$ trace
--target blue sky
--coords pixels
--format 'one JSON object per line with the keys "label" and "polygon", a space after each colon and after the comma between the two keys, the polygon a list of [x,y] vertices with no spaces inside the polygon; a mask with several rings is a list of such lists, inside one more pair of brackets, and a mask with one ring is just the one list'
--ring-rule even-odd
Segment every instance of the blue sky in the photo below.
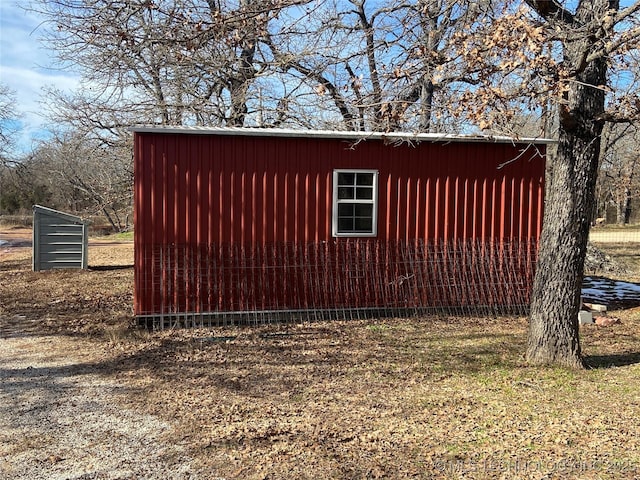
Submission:
{"label": "blue sky", "polygon": [[25,11],[19,6],[28,3],[11,0],[0,0],[0,81],[16,92],[17,102],[16,110],[22,113],[22,129],[17,148],[23,153],[30,151],[34,141],[42,137],[45,120],[39,114],[42,88],[46,86],[54,86],[64,91],[73,91],[78,85],[78,79],[69,73],[52,68],[54,61],[53,55],[39,43],[41,20],[35,14]]}

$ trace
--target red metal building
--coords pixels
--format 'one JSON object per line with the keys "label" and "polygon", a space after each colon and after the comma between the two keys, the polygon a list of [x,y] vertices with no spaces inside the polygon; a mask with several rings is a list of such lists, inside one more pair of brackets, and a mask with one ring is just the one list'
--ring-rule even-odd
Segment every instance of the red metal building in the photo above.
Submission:
{"label": "red metal building", "polygon": [[136,127],[135,132],[135,315],[143,322],[159,325],[176,322],[199,325],[233,321],[261,322],[286,317],[317,318],[426,312],[436,309],[485,308],[489,312],[527,305],[542,220],[545,142],[461,136],[302,131],[259,129]]}

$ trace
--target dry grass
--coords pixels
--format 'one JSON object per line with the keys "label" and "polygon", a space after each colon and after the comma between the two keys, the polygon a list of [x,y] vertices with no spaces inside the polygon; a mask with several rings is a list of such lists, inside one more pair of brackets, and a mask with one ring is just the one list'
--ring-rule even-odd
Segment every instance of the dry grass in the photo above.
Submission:
{"label": "dry grass", "polygon": [[152,341],[131,344],[124,339],[117,346],[127,353],[116,362],[125,370],[119,374],[147,379],[143,390],[148,410],[182,420],[178,440],[189,443],[209,470],[228,478],[422,478],[445,477],[461,477],[466,468],[465,478],[540,478],[558,468],[556,478],[636,478],[640,464],[640,402],[636,388],[640,358],[636,330],[640,323],[639,312],[626,312],[624,324],[608,330],[591,327],[582,331],[589,361],[595,368],[582,372],[528,367],[521,362],[525,328],[523,320],[501,319],[465,320],[456,319],[394,320],[375,322],[337,322],[253,329],[175,332],[155,336]]}
{"label": "dry grass", "polygon": [[[38,272],[31,271],[31,248],[0,248],[0,283],[2,290],[0,301],[0,313],[6,322],[18,322],[32,334],[49,334],[82,335],[101,333],[108,327],[127,325],[131,321],[133,280],[133,249],[131,243],[102,243],[90,242],[89,253],[89,270],[61,270]],[[20,233],[12,232],[14,236],[2,236],[18,242]]]}
{"label": "dry grass", "polygon": [[584,327],[581,334],[587,360],[594,368],[582,371],[529,367],[522,362],[526,332],[526,320],[503,318],[462,319],[453,318],[396,319],[361,322],[332,322],[252,328],[170,331],[149,335],[130,328],[132,275],[131,244],[90,247],[90,263],[102,270],[30,273],[28,250],[0,256],[0,318],[14,327],[1,329],[6,334],[82,336],[79,347],[92,350],[98,370],[130,387],[121,402],[177,422],[172,442],[186,446],[207,473],[201,478],[582,478],[632,479],[640,477],[640,395],[637,388],[640,371],[640,309],[618,312],[623,322],[610,328]]}
{"label": "dry grass", "polygon": [[640,243],[632,243],[627,242],[623,243],[608,243],[596,244],[597,248],[601,250],[613,258],[629,272],[620,279],[637,282],[640,282]]}

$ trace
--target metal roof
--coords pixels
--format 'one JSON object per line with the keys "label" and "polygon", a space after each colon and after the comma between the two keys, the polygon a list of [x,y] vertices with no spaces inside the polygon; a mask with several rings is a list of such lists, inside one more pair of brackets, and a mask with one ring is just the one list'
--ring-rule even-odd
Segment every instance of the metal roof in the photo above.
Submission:
{"label": "metal roof", "polygon": [[389,143],[450,142],[472,142],[495,143],[524,144],[548,144],[555,143],[554,139],[523,137],[516,137],[485,135],[471,135],[436,133],[395,132],[371,132],[327,130],[307,130],[264,128],[218,127],[184,126],[171,126],[142,125],[130,127],[130,131],[138,133],[160,133],[241,136],[298,138],[317,138],[340,139],[357,141],[370,140],[383,140]]}
{"label": "metal roof", "polygon": [[85,223],[81,217],[70,214],[39,205],[33,205],[32,209],[33,209],[34,214],[44,214],[63,219],[69,222],[73,222],[79,224],[83,224]]}

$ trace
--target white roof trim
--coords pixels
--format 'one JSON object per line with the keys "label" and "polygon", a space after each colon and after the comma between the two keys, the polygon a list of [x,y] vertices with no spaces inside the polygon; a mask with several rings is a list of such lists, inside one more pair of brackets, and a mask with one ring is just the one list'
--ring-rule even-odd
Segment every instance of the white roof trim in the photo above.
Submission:
{"label": "white roof trim", "polygon": [[432,142],[476,142],[522,144],[548,144],[555,143],[553,139],[537,138],[523,138],[486,135],[468,135],[425,133],[397,132],[370,132],[323,130],[305,130],[261,128],[219,127],[167,126],[140,125],[131,127],[130,131],[137,133],[157,133],[244,136],[303,138],[328,138],[358,141],[371,139],[378,140],[384,140],[391,143]]}

